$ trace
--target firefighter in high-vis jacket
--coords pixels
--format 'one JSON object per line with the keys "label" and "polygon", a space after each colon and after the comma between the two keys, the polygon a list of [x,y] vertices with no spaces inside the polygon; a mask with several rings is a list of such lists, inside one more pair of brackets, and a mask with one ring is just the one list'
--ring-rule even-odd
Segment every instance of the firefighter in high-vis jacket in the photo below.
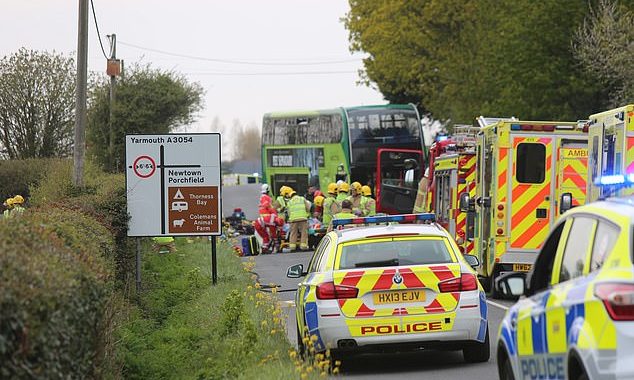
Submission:
{"label": "firefighter in high-vis jacket", "polygon": [[290,196],[290,192],[291,188],[287,186],[280,186],[279,194],[273,202],[273,206],[276,210],[279,217],[286,221],[287,218],[287,197]]}
{"label": "firefighter in high-vis jacket", "polygon": [[363,206],[363,216],[372,216],[376,215],[376,201],[372,197],[371,187],[365,184],[362,188],[362,193],[364,201],[362,202]]}
{"label": "firefighter in high-vis jacket", "polygon": [[323,205],[323,218],[322,220],[324,225],[329,225],[332,219],[333,215],[337,213],[340,210],[336,201],[337,193],[337,185],[334,183],[330,183],[327,188],[327,194],[324,200]]}
{"label": "firefighter in high-vis jacket", "polygon": [[[354,218],[357,216],[356,215],[352,213],[352,205],[351,201],[346,199],[342,201],[342,210],[333,216],[333,220],[338,219],[347,219]],[[328,231],[332,231],[333,229],[332,220],[330,224],[329,223]]]}
{"label": "firefighter in high-vis jacket", "polygon": [[336,200],[340,209],[341,209],[341,205],[343,201],[349,198],[350,185],[346,182],[342,182],[338,184],[337,192],[337,196]]}
{"label": "firefighter in high-vis jacket", "polygon": [[288,220],[290,223],[290,230],[289,247],[291,251],[295,251],[297,247],[298,234],[299,235],[300,245],[300,250],[308,250],[308,219],[311,207],[311,203],[291,189],[290,198],[287,202],[288,216]]}
{"label": "firefighter in high-vis jacket", "polygon": [[429,167],[425,171],[424,175],[419,182],[418,185],[417,195],[415,201],[413,209],[413,213],[422,213],[427,212],[427,204],[428,200],[427,200],[430,181],[428,177],[429,175]]}
{"label": "firefighter in high-vis jacket", "polygon": [[348,199],[352,205],[352,213],[358,216],[363,216],[363,210],[364,202],[362,194],[362,187],[361,183],[355,181],[351,185],[351,194]]}

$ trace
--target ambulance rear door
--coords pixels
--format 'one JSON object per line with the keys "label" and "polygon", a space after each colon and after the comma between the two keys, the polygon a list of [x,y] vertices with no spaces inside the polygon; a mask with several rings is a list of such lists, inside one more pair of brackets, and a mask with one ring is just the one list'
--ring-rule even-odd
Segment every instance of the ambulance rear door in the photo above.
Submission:
{"label": "ambulance rear door", "polygon": [[555,215],[559,215],[559,202],[560,198],[563,193],[570,193],[572,196],[572,205],[576,206],[585,204],[586,199],[586,195],[588,164],[588,143],[587,139],[576,139],[561,137],[558,142],[557,180],[556,193]]}
{"label": "ambulance rear door", "polygon": [[556,163],[556,156],[553,151],[555,136],[528,134],[513,134],[511,138],[512,156],[513,163],[512,168],[511,185],[507,192],[510,200],[510,209],[507,215],[510,235],[507,253],[501,262],[513,263],[513,271],[526,271],[534,261],[535,255],[547,236],[554,218],[555,206],[554,198],[555,192],[555,178],[553,174],[553,168]]}

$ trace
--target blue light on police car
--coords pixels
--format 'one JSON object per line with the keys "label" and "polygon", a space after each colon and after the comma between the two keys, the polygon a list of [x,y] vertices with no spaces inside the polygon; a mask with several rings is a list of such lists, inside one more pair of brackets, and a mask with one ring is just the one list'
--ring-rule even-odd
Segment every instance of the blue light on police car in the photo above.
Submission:
{"label": "blue light on police car", "polygon": [[354,224],[366,224],[387,223],[410,222],[417,220],[424,221],[428,221],[432,222],[435,221],[435,215],[432,213],[422,213],[418,214],[410,214],[394,215],[380,216],[362,217],[342,219],[332,219],[333,227]]}
{"label": "blue light on police car", "polygon": [[622,175],[607,175],[609,176],[604,176],[599,178],[597,182],[598,182],[599,185],[613,185],[624,184],[625,182],[625,177]]}

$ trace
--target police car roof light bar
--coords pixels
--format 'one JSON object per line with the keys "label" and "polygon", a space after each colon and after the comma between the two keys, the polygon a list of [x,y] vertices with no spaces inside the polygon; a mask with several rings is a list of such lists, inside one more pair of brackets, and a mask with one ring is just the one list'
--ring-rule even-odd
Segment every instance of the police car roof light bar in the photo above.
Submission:
{"label": "police car roof light bar", "polygon": [[363,217],[340,219],[332,219],[333,228],[334,227],[353,224],[355,225],[370,224],[408,222],[420,221],[435,222],[435,214],[431,213],[420,213],[418,214],[407,214],[395,215],[375,216]]}
{"label": "police car roof light bar", "polygon": [[634,185],[634,174],[629,174],[625,176],[619,174],[617,175],[608,175],[600,177],[595,181],[595,185],[600,186],[630,186]]}

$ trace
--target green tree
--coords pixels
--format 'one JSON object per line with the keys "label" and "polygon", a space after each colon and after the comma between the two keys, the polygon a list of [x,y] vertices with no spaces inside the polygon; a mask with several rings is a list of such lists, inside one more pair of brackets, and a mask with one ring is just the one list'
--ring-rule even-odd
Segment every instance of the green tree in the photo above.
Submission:
{"label": "green tree", "polygon": [[97,80],[91,92],[89,103],[87,134],[90,154],[109,171],[123,171],[125,163],[125,135],[137,133],[142,134],[166,134],[178,127],[193,122],[197,113],[202,107],[203,88],[197,83],[191,83],[182,75],[175,72],[152,68],[148,65],[135,65],[124,73],[117,82],[112,124],[114,131],[113,153],[109,152],[110,134],[110,113],[109,80],[105,79]]}
{"label": "green tree", "polygon": [[634,12],[627,6],[611,0],[600,0],[596,7],[592,9],[584,23],[576,32],[573,45],[575,56],[586,71],[597,78],[606,95],[605,100],[605,107],[616,107],[632,101],[634,97],[634,45]]}
{"label": "green tree", "polygon": [[0,59],[0,158],[21,159],[44,157],[66,156],[72,153],[74,124],[75,90],[75,67],[74,60],[67,56],[53,52],[41,52],[22,48],[15,53]]}
{"label": "green tree", "polygon": [[376,86],[390,102],[411,101],[437,119],[471,123],[473,118],[482,114],[494,116],[516,116],[525,119],[564,119],[573,120],[589,114],[596,108],[601,92],[590,76],[580,69],[572,54],[571,37],[589,11],[586,2],[563,2],[556,0],[533,1],[457,0],[418,0],[412,1],[350,0],[351,9],[344,21],[349,33],[352,51],[367,52],[369,57],[364,60],[366,83]]}

